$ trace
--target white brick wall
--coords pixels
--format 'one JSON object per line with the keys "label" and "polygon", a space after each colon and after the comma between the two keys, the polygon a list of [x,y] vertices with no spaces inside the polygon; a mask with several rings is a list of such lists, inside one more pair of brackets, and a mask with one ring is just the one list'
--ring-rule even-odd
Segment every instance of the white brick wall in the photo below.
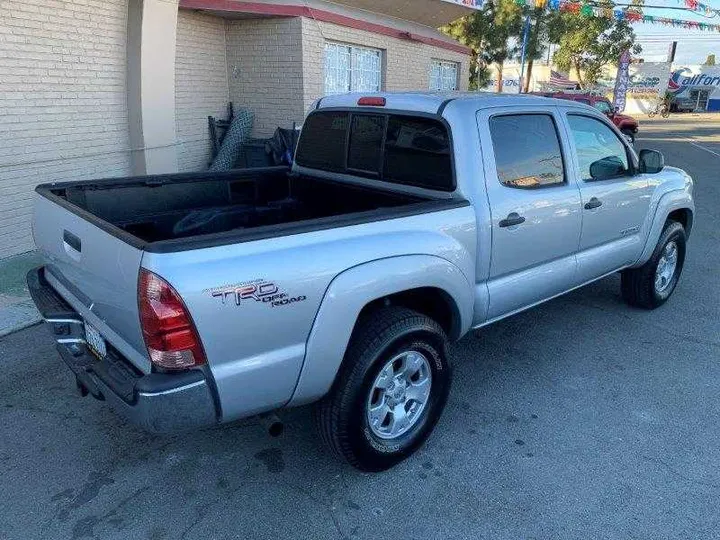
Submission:
{"label": "white brick wall", "polygon": [[175,83],[176,126],[178,143],[178,162],[180,172],[206,169],[211,155],[211,147],[208,128],[207,116],[226,117],[229,98],[228,77],[226,55],[226,20],[219,17],[181,9],[178,14]]}
{"label": "white brick wall", "polygon": [[[0,0],[0,258],[33,249],[30,227],[34,186],[43,182],[130,175],[126,74],[127,0]],[[461,89],[467,86],[468,56],[436,47],[301,18],[279,18],[228,20],[187,10],[179,10],[175,74],[176,90],[175,102],[179,168],[184,171],[205,169],[209,155],[207,115],[225,115],[227,101],[256,112],[254,136],[270,136],[277,126],[290,126],[293,121],[301,122],[310,103],[323,94],[324,44],[326,39],[384,49],[384,88],[388,90],[428,89],[431,58],[461,62]]]}
{"label": "white brick wall", "polygon": [[467,90],[469,74],[469,56],[442,48],[408,40],[400,39],[305,18],[302,20],[304,72],[304,108],[307,109],[313,101],[324,94],[324,45],[327,40],[383,49],[384,53],[385,69],[383,75],[383,89],[388,91],[399,90],[429,90],[431,60],[436,59],[460,63],[460,90]]}
{"label": "white brick wall", "polygon": [[122,175],[130,174],[126,96],[126,30],[127,0],[1,0],[0,5],[0,258],[33,249],[30,227],[33,189],[38,183]]}
{"label": "white brick wall", "polygon": [[305,110],[303,105],[302,18],[269,18],[228,21],[227,32],[227,50],[230,96],[236,108],[248,108],[255,113],[254,136],[263,137],[271,135],[277,126],[290,127],[293,121],[302,122]]}

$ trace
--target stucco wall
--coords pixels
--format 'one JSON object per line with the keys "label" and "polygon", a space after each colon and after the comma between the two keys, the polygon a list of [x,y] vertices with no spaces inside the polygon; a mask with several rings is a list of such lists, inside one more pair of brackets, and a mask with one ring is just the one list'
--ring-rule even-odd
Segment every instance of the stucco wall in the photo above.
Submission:
{"label": "stucco wall", "polygon": [[230,97],[236,109],[247,108],[255,112],[254,136],[263,137],[271,135],[278,126],[290,127],[293,121],[300,123],[304,115],[303,99],[302,18],[269,18],[227,21],[227,56]]}
{"label": "stucco wall", "polygon": [[39,183],[124,175],[130,172],[129,144],[126,97],[126,30],[127,0],[5,0],[1,3],[0,26],[0,107],[0,258],[34,249],[30,225],[34,187]]}
{"label": "stucco wall", "polygon": [[178,167],[181,172],[206,169],[211,155],[211,148],[207,116],[226,117],[229,94],[226,55],[226,20],[221,18],[188,10],[180,10],[178,14],[175,75],[175,94]]}

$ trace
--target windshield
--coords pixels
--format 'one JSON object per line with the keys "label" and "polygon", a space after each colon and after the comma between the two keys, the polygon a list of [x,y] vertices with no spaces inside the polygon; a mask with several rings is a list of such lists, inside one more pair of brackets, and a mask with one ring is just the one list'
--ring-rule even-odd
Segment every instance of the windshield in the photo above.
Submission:
{"label": "windshield", "polygon": [[594,104],[595,108],[602,112],[606,114],[608,114],[612,112],[612,108],[609,102],[605,101],[599,101]]}

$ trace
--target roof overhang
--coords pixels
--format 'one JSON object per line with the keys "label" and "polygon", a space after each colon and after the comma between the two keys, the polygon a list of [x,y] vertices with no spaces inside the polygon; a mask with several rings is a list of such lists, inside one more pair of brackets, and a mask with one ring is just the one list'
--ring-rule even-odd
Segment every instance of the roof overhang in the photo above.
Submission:
{"label": "roof overhang", "polygon": [[235,0],[179,0],[179,8],[199,10],[218,16],[228,18],[289,17],[304,17],[313,19],[318,22],[325,22],[376,33],[400,39],[422,43],[464,54],[470,54],[470,49],[437,30],[439,26],[473,12],[474,8],[466,4],[473,1],[479,4],[481,0],[338,0],[331,2],[320,0],[257,0],[253,1]]}
{"label": "roof overhang", "polygon": [[360,9],[436,28],[447,24],[471,13],[475,10],[480,8],[481,0],[332,0],[333,3],[345,5],[353,8]]}
{"label": "roof overhang", "polygon": [[483,0],[332,0],[328,1],[318,0],[252,0],[248,1],[238,0],[180,0],[179,4],[181,8],[202,9],[210,11],[287,16],[294,10],[332,10],[331,6],[335,4],[339,10],[349,9],[358,13],[365,12],[409,22],[432,28],[437,28],[480,9]]}

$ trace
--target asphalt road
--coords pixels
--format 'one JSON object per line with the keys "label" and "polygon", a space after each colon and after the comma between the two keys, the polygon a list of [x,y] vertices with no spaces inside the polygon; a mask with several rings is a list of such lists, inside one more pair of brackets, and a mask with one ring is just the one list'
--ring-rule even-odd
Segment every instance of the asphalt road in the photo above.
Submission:
{"label": "asphalt road", "polygon": [[686,168],[696,180],[697,215],[683,277],[671,301],[653,313],[627,308],[619,297],[619,277],[612,277],[466,337],[451,350],[457,370],[451,400],[435,434],[424,449],[396,469],[383,474],[361,474],[329,456],[316,437],[308,408],[285,412],[286,434],[273,440],[253,423],[170,437],[152,437],[125,424],[98,402],[76,396],[70,375],[57,356],[45,328],[36,327],[0,339],[0,539],[64,538],[141,539],[217,538],[396,539],[691,539],[720,538],[720,232],[720,120],[673,119],[643,123],[639,146],[663,150],[667,163]]}

